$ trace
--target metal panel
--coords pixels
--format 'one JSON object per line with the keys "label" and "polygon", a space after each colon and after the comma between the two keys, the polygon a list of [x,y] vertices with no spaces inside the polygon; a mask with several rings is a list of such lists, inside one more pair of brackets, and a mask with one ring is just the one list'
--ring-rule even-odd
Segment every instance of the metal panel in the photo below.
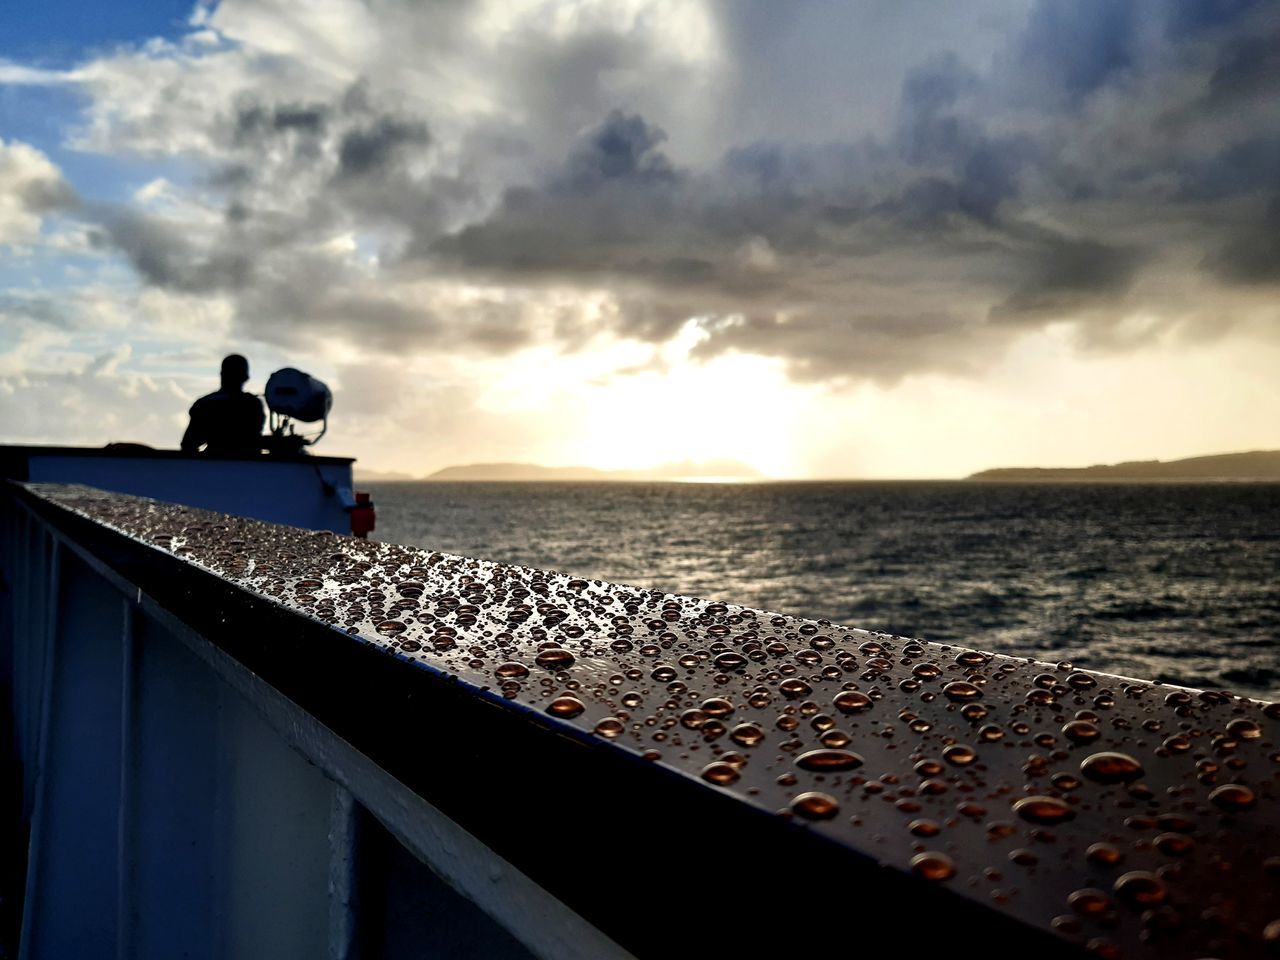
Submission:
{"label": "metal panel", "polygon": [[351,529],[342,490],[348,500],[353,483],[350,463],[294,461],[264,457],[256,460],[241,460],[188,457],[121,457],[42,454],[35,447],[28,454],[28,470],[32,481],[86,484],[97,488],[178,503],[300,527],[349,533]]}
{"label": "metal panel", "polygon": [[77,558],[65,557],[57,583],[59,611],[51,653],[46,667],[47,681],[29,865],[22,956],[37,958],[115,958],[117,914],[117,859],[120,735],[120,654],[121,606],[119,594]]}
{"label": "metal panel", "polygon": [[134,677],[127,705],[132,720],[122,756],[128,805],[121,815],[121,861],[125,867],[122,886],[125,920],[121,925],[120,957],[153,958],[181,957],[212,958],[216,923],[214,906],[220,866],[219,839],[214,830],[220,788],[218,770],[221,684],[201,663],[151,618],[135,614],[136,627]]}

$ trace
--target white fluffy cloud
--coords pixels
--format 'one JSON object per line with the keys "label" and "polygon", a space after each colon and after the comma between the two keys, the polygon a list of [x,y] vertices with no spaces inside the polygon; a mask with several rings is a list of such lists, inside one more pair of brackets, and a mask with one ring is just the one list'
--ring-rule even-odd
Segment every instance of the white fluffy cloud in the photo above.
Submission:
{"label": "white fluffy cloud", "polygon": [[71,206],[75,201],[74,192],[55,167],[44,154],[27,144],[0,140],[0,247],[24,247],[39,239],[44,218],[50,214]]}

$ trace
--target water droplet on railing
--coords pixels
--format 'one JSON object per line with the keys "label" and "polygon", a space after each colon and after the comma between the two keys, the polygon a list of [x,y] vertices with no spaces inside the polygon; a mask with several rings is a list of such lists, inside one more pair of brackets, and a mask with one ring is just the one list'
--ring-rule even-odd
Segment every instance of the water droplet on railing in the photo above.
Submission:
{"label": "water droplet on railing", "polygon": [[949,879],[955,875],[956,871],[955,865],[951,858],[944,853],[931,851],[918,854],[911,859],[910,866],[912,871],[926,880],[935,881],[941,881]]}
{"label": "water droplet on railing", "polygon": [[562,718],[573,718],[584,712],[585,706],[581,701],[574,697],[568,696],[561,696],[550,702],[547,707],[547,712]]}
{"label": "water droplet on railing", "polygon": [[1142,765],[1134,758],[1126,754],[1117,752],[1101,752],[1089,756],[1079,764],[1081,773],[1087,778],[1100,783],[1114,783],[1127,782],[1141,778],[1145,774]]}
{"label": "water droplet on railing", "polygon": [[1242,812],[1252,809],[1256,804],[1256,795],[1250,788],[1240,784],[1230,783],[1215,788],[1209,795],[1209,800],[1222,810],[1228,812]]}
{"label": "water droplet on railing", "polygon": [[810,750],[795,759],[796,765],[803,769],[818,772],[835,772],[854,769],[863,765],[864,761],[862,757],[855,753],[847,751],[830,749]]}
{"label": "water droplet on railing", "polygon": [[800,794],[791,801],[790,808],[797,815],[809,820],[824,820],[834,818],[839,811],[839,802],[833,797],[824,793],[814,791]]}
{"label": "water droplet on railing", "polygon": [[1023,819],[1033,823],[1048,825],[1058,824],[1074,818],[1075,814],[1069,805],[1062,800],[1045,796],[1031,796],[1016,801],[1012,806],[1013,811]]}
{"label": "water droplet on railing", "polygon": [[550,648],[540,651],[535,657],[535,664],[548,670],[557,671],[563,670],[574,664],[576,658],[570,651],[559,648]]}
{"label": "water droplet on railing", "polygon": [[836,695],[832,702],[839,711],[846,714],[854,714],[863,712],[870,709],[873,705],[871,698],[865,694],[857,691],[843,691]]}

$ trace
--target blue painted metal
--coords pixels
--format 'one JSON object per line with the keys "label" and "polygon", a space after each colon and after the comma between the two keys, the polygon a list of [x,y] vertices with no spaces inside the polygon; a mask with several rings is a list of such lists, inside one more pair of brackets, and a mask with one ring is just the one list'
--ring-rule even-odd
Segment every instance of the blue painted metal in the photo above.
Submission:
{"label": "blue painted metal", "polygon": [[228,458],[183,455],[175,451],[157,450],[115,452],[110,449],[35,447],[0,447],[0,465],[20,463],[20,470],[8,472],[17,479],[38,482],[74,483],[293,526],[347,533],[351,530],[349,511],[355,504],[350,459],[301,455]]}
{"label": "blue painted metal", "polygon": [[122,606],[118,594],[74,557],[59,565],[56,583],[58,612],[47,662],[31,848],[40,854],[29,858],[22,957],[70,957],[95,955],[102,944],[115,944],[117,933],[117,853],[120,741],[120,644],[111,640],[120,635]]}

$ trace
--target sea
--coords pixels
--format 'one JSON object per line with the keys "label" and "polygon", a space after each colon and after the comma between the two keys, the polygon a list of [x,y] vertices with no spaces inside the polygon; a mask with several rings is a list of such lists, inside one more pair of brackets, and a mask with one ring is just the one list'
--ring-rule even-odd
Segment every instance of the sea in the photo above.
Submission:
{"label": "sea", "polygon": [[635,483],[463,482],[369,483],[378,509],[376,538],[466,556],[519,564],[890,633],[1193,687],[1224,689],[1261,699],[1280,699],[1280,483],[997,483],[938,482]]}

